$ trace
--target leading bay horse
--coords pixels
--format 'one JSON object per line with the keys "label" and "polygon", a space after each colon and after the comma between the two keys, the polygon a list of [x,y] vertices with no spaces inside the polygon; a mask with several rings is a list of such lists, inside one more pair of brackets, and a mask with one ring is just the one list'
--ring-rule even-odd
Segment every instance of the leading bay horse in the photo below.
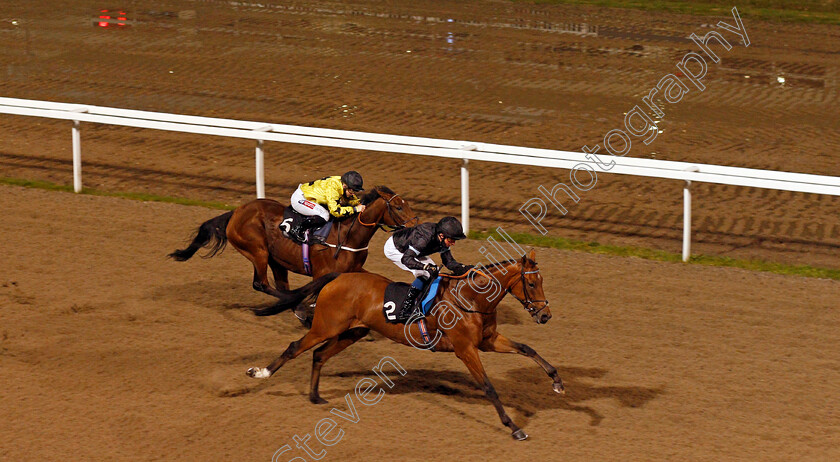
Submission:
{"label": "leading bay horse", "polygon": [[[177,261],[189,260],[200,248],[209,248],[206,257],[211,257],[223,250],[228,241],[244,256],[254,265],[253,289],[280,298],[289,290],[288,270],[299,274],[306,274],[303,262],[301,245],[284,236],[279,227],[286,206],[277,201],[268,199],[257,199],[203,223],[197,230],[193,240],[187,248],[172,252],[169,256]],[[385,186],[377,186],[359,199],[367,208],[362,212],[334,222],[326,241],[326,245],[311,246],[310,260],[313,279],[333,272],[361,272],[368,254],[368,245],[375,232],[384,226],[397,229],[418,221],[407,201]],[[273,274],[276,288],[268,283],[268,270],[269,266]]]}
{"label": "leading bay horse", "polygon": [[[434,308],[426,318],[429,333],[444,330],[445,336],[439,336],[433,351],[454,352],[464,363],[497,411],[502,423],[509,428],[517,441],[528,437],[508,416],[480,361],[479,351],[515,353],[530,357],[539,364],[553,381],[553,391],[565,394],[563,383],[556,370],[529,346],[508,339],[496,331],[497,316],[496,307],[508,292],[518,300],[538,324],[545,323],[552,317],[543,290],[543,281],[532,250],[528,256],[471,270],[462,277],[446,276],[440,283],[440,294]],[[324,344],[314,351],[309,398],[315,404],[327,403],[320,396],[318,390],[321,369],[326,361],[368,334],[371,329],[398,343],[417,346],[421,337],[416,324],[388,324],[382,312],[384,291],[391,281],[380,275],[369,273],[332,273],[287,294],[285,299],[270,307],[254,311],[259,315],[273,315],[291,308],[305,309],[316,299],[310,330],[300,339],[291,343],[283,354],[265,368],[251,367],[246,374],[254,378],[268,378],[287,362],[319,344]]]}

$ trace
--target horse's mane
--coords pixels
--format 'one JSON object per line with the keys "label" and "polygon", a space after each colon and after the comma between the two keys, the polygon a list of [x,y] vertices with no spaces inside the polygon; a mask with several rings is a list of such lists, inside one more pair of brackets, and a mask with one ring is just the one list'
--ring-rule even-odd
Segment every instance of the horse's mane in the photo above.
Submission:
{"label": "horse's mane", "polygon": [[381,197],[380,192],[391,195],[395,194],[391,189],[385,186],[376,186],[372,189],[362,197],[360,199],[362,205],[368,205],[380,197]]}
{"label": "horse's mane", "polygon": [[[482,270],[488,269],[492,269],[497,267],[511,263],[519,262],[519,259],[510,259],[504,261],[492,263],[490,264],[478,266],[477,269]],[[527,257],[526,257],[526,262],[534,265],[538,264],[534,261]]]}

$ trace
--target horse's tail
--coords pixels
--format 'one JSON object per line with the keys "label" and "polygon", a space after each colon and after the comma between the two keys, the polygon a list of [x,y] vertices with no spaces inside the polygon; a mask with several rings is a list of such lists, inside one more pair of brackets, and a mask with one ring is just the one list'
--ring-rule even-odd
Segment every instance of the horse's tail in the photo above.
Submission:
{"label": "horse's tail", "polygon": [[297,289],[284,293],[278,302],[270,307],[252,310],[256,316],[268,316],[277,314],[292,308],[298,307],[307,308],[316,300],[321,290],[329,283],[338,277],[342,273],[334,272],[323,276]]}
{"label": "horse's tail", "polygon": [[185,261],[191,258],[200,248],[209,246],[209,250],[207,254],[202,257],[209,258],[217,254],[223,250],[227,243],[226,228],[234,212],[230,211],[207,221],[202,224],[196,232],[190,245],[184,249],[176,250],[167,256],[178,261]]}

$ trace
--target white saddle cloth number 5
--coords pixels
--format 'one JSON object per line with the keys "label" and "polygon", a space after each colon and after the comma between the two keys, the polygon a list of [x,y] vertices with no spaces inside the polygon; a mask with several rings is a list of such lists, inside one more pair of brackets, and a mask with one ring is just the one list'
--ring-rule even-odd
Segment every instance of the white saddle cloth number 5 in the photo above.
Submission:
{"label": "white saddle cloth number 5", "polygon": [[278,226],[287,233],[289,233],[291,229],[291,223],[293,220],[293,218],[287,218]]}

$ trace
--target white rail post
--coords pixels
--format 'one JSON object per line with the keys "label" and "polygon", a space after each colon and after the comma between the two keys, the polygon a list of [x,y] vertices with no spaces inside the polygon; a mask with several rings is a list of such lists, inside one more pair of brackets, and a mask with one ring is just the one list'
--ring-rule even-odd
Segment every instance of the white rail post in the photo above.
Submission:
{"label": "white rail post", "polygon": [[469,233],[469,180],[468,159],[462,159],[461,174],[461,198],[462,202],[461,207],[461,219],[463,230],[465,234]]}
{"label": "white rail post", "polygon": [[[256,190],[257,198],[260,199],[265,199],[265,185],[264,162],[264,148],[263,150],[264,140],[259,139],[256,146],[255,161]],[[273,130],[273,126],[269,125],[255,130],[255,131],[264,132],[268,132]]]}
{"label": "white rail post", "polygon": [[[79,193],[82,191],[82,174],[81,153],[80,130],[80,122],[77,120],[73,120],[72,134],[73,168],[73,176],[74,192]],[[79,112],[83,113],[89,110],[86,108],[79,108],[72,111],[73,112]]]}
{"label": "white rail post", "polygon": [[[469,180],[468,159],[463,158],[461,168],[461,198],[462,202],[461,207],[461,221],[464,234],[469,234]],[[474,145],[468,145],[462,147],[463,150],[475,151],[478,148]]]}
{"label": "white rail post", "polygon": [[74,120],[72,130],[72,140],[73,162],[73,176],[74,192],[79,193],[82,191],[81,153],[80,136],[80,122]]}
{"label": "white rail post", "polygon": [[[690,259],[691,235],[691,193],[690,189],[691,185],[691,180],[686,180],[684,187],[684,223],[683,236],[682,257],[682,261],[686,262]],[[699,167],[693,166],[685,169],[686,171],[699,172]]]}

